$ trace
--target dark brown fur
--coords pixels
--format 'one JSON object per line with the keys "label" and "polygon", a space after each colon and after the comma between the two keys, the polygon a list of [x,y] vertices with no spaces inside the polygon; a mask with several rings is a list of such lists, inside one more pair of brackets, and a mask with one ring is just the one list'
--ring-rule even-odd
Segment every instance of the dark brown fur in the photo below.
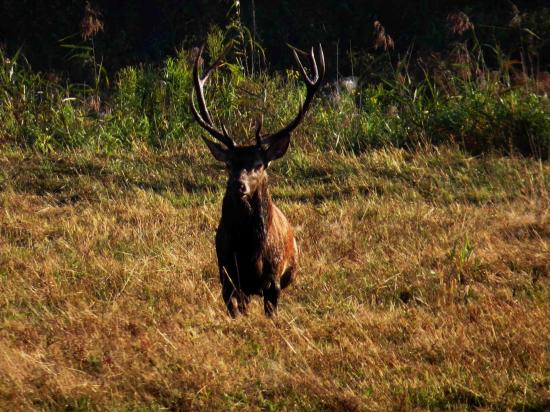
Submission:
{"label": "dark brown fur", "polygon": [[223,201],[221,220],[216,235],[216,248],[222,288],[222,295],[231,316],[236,316],[238,312],[245,313],[251,295],[264,295],[264,310],[268,316],[276,311],[281,290],[290,284],[293,279],[296,266],[296,245],[292,228],[283,214],[272,202],[268,189],[266,175],[250,199],[237,199],[227,191]]}
{"label": "dark brown fur", "polygon": [[203,77],[198,76],[202,52],[202,47],[196,56],[193,71],[193,81],[199,109],[191,98],[191,112],[198,123],[224,146],[203,137],[213,157],[226,164],[229,176],[222,207],[222,214],[216,237],[216,247],[223,299],[231,316],[246,312],[251,295],[263,295],[265,312],[269,317],[276,312],[281,291],[292,282],[296,266],[297,247],[292,228],[283,214],[273,203],[268,190],[266,170],[271,161],[281,158],[288,149],[292,132],[302,121],[322,81],[325,71],[325,64],[322,48],[319,44],[319,66],[317,64],[313,47],[308,57],[311,67],[312,77],[308,76],[295,49],[293,53],[307,88],[306,97],[296,116],[286,127],[270,135],[261,135],[262,119],[258,121],[255,133],[257,143],[253,146],[237,146],[222,123],[221,131],[215,126],[208,111],[204,94],[204,85],[212,71],[219,66],[229,47],[222,54],[205,73]]}

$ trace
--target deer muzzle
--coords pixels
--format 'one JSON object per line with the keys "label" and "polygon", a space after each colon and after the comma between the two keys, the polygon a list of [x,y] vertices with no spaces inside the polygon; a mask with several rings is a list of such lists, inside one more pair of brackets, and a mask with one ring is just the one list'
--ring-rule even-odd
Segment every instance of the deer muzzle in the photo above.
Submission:
{"label": "deer muzzle", "polygon": [[250,187],[246,180],[242,179],[232,179],[229,183],[229,188],[231,192],[235,197],[239,198],[243,198],[247,196],[250,196]]}

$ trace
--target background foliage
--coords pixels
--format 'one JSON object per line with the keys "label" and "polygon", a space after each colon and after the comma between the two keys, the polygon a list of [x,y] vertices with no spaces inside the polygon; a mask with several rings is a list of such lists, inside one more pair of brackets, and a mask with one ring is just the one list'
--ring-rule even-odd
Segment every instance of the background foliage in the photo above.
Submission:
{"label": "background foliage", "polygon": [[[302,47],[321,42],[325,45],[330,76],[335,76],[336,44],[343,57],[350,50],[361,52],[372,50],[372,34],[374,20],[381,21],[395,41],[397,52],[404,53],[413,43],[416,54],[446,51],[457,39],[447,31],[447,15],[461,9],[476,22],[478,34],[483,43],[494,44],[498,42],[511,57],[518,58],[529,31],[538,35],[528,41],[540,60],[541,68],[549,63],[550,8],[544,0],[510,2],[478,1],[466,1],[442,2],[434,0],[424,0],[413,2],[398,0],[373,1],[351,0],[285,1],[269,2],[214,0],[182,1],[168,0],[121,0],[117,1],[97,0],[90,4],[100,12],[104,25],[104,31],[96,37],[98,51],[110,71],[141,62],[161,62],[168,56],[174,56],[176,49],[201,44],[212,25],[227,27],[236,3],[240,5],[240,18],[245,26],[256,33],[257,37],[267,50],[267,60],[277,68],[286,67],[290,61],[286,43]],[[22,46],[25,55],[36,69],[65,71],[74,76],[79,75],[77,67],[67,67],[66,51],[59,47],[63,39],[80,32],[80,25],[85,12],[86,0],[55,0],[46,2],[34,0],[1,0],[0,5],[0,38],[12,54]],[[348,74],[351,69],[349,59],[340,58],[342,73]],[[517,25],[511,24],[515,17]]]}
{"label": "background foliage", "polygon": [[[251,121],[263,112],[268,129],[280,127],[295,113],[304,93],[286,43],[304,48],[323,42],[327,63],[327,84],[299,137],[322,148],[357,153],[371,147],[391,146],[404,147],[447,143],[458,144],[475,154],[491,151],[517,152],[547,159],[550,148],[549,59],[550,8],[540,1],[506,2],[495,9],[493,3],[464,1],[455,3],[386,1],[257,2],[249,1],[146,2],[68,1],[60,2],[4,1],[0,20],[0,83],[4,95],[0,105],[0,139],[49,151],[64,147],[86,146],[108,151],[144,143],[157,147],[199,136],[187,107],[191,85],[191,64],[197,45],[207,42],[206,62],[233,42],[233,52],[209,86],[208,99],[219,121],[223,120],[241,142],[250,136]],[[341,81],[351,75],[353,88],[347,89]]]}

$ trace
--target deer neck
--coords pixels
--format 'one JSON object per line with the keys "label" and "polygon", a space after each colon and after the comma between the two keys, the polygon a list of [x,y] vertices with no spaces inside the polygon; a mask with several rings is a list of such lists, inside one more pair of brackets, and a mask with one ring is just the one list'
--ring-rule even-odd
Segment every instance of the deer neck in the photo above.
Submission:
{"label": "deer neck", "polygon": [[224,200],[223,211],[224,218],[231,227],[233,232],[240,237],[249,237],[259,241],[267,239],[267,233],[272,214],[273,206],[267,183],[267,177],[259,186],[251,198],[246,200],[238,199],[231,199],[227,194]]}

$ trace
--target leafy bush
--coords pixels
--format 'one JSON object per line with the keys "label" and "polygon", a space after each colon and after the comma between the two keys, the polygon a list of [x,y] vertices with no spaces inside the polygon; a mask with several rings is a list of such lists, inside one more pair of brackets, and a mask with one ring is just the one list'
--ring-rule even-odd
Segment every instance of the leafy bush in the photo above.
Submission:
{"label": "leafy bush", "polygon": [[[341,92],[335,96],[318,98],[308,117],[296,134],[305,144],[354,153],[381,146],[412,147],[429,144],[458,144],[475,155],[489,151],[516,152],[548,159],[550,148],[550,104],[547,97],[537,93],[533,86],[509,88],[505,76],[483,76],[465,80],[452,73],[447,73],[444,83],[436,78],[436,74],[426,74],[422,80],[405,80],[397,73],[393,79],[367,85],[352,92]],[[0,82],[5,96],[0,102],[1,140],[32,146],[42,151],[50,151],[65,147],[87,147],[107,151],[117,147],[130,147],[135,144],[146,144],[157,147],[172,141],[195,139],[201,132],[190,115],[189,102],[192,80],[191,66],[186,52],[182,51],[175,57],[167,59],[161,67],[140,66],[128,67],[120,71],[111,89],[98,96],[95,91],[69,84],[63,86],[60,80],[35,73],[18,54],[11,59],[0,53]],[[305,91],[297,72],[288,69],[286,75],[261,73],[246,78],[243,69],[236,63],[226,63],[211,79],[207,91],[209,108],[216,119],[223,119],[231,133],[241,141],[251,138],[252,120],[261,113],[265,116],[265,130],[275,130],[293,117],[302,101]],[[223,40],[214,36],[211,42]]]}

